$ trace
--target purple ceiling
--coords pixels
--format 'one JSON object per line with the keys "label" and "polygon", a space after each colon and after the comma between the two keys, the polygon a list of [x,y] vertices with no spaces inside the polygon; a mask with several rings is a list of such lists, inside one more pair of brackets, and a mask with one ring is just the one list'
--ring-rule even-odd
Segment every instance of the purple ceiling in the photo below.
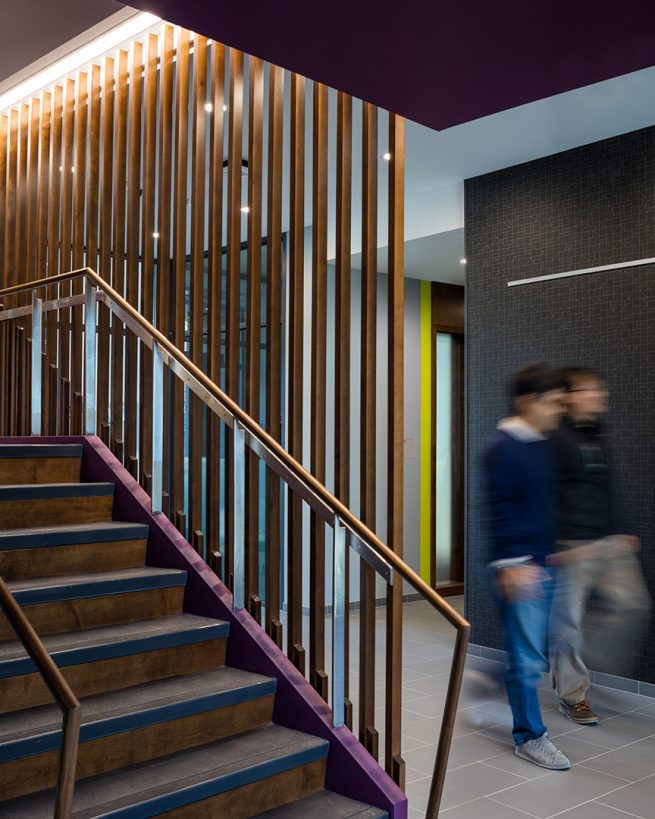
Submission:
{"label": "purple ceiling", "polygon": [[438,130],[655,64],[655,2],[651,0],[614,0],[479,0],[406,0],[398,3],[337,0],[288,0],[281,2],[254,0],[219,2],[212,0],[128,0],[129,4],[320,81]]}

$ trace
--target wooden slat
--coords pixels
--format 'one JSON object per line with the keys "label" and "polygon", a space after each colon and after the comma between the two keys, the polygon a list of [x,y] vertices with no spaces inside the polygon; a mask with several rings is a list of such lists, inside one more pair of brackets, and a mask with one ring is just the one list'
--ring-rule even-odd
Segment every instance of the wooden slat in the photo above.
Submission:
{"label": "wooden slat", "polygon": [[26,197],[26,245],[25,268],[26,282],[35,279],[37,247],[37,202],[39,182],[39,139],[41,128],[41,98],[32,98],[30,108],[29,133],[28,141],[29,145],[28,170]]}
{"label": "wooden slat", "polygon": [[[16,188],[18,149],[18,112],[15,108],[11,110],[9,117],[8,144],[7,150],[6,169],[5,214],[4,237],[4,274],[7,287],[16,284],[15,254],[15,246],[14,241],[16,225]],[[9,298],[5,300],[5,306],[11,306],[15,303],[15,299]]]}
{"label": "wooden slat", "polygon": [[[27,206],[28,192],[28,180],[27,176],[28,166],[30,115],[30,109],[27,103],[20,104],[19,116],[18,151],[16,189],[16,219],[14,239],[15,247],[16,282],[20,283],[27,282],[26,251]],[[19,303],[25,304],[29,301],[27,294],[22,294],[17,297]],[[24,322],[19,322],[19,327],[24,326]]]}
{"label": "wooden slat", "polygon": [[[191,226],[191,359],[203,370],[204,277],[205,219],[206,130],[207,114],[205,107],[207,96],[207,41],[205,37],[195,34],[194,39],[193,84],[192,200]],[[189,395],[191,413],[189,435],[189,529],[193,536],[194,544],[204,556],[204,540],[202,514],[202,470],[203,410],[201,403],[195,396]]]}
{"label": "wooden slat", "polygon": [[[131,305],[139,309],[140,202],[141,192],[141,153],[143,85],[143,46],[139,41],[132,42],[130,74],[128,173],[127,208],[127,250],[126,273],[126,298]],[[126,465],[135,479],[139,478],[139,468],[137,446],[137,421],[138,417],[137,402],[138,380],[138,340],[131,331],[126,331],[125,411],[124,434]]]}
{"label": "wooden slat", "polygon": [[99,222],[100,182],[100,163],[101,107],[101,66],[93,64],[89,69],[88,110],[88,131],[89,135],[88,152],[86,233],[85,264],[98,272]]}
{"label": "wooden slat", "polygon": [[[52,174],[50,163],[50,158],[53,110],[52,105],[53,100],[51,91],[44,91],[41,100],[41,108],[38,159],[37,184],[36,244],[35,269],[35,278],[43,278],[47,273],[47,261],[48,211],[49,185]],[[45,292],[39,295],[45,296]]]}
{"label": "wooden slat", "polygon": [[[351,208],[352,186],[352,97],[340,92],[337,97],[337,159],[336,182],[336,253],[335,276],[335,381],[334,404],[335,432],[335,494],[346,506],[350,507],[350,363],[351,281]],[[345,600],[346,621],[344,654],[345,702],[346,723],[352,728],[352,705],[349,698],[349,549],[346,549]]]}
{"label": "wooden slat", "polygon": [[[156,245],[157,268],[156,325],[169,339],[171,328],[170,322],[171,282],[171,199],[174,91],[173,80],[173,60],[175,47],[174,28],[165,24],[162,28],[161,42],[159,96],[159,157],[158,224],[157,231],[159,235]],[[170,450],[170,416],[169,393],[166,389],[164,396],[164,404],[163,491],[164,510],[168,515],[170,511],[168,505],[170,489],[169,474]]]}
{"label": "wooden slat", "polygon": [[[51,276],[60,272],[60,251],[59,242],[61,218],[61,185],[63,173],[59,170],[62,165],[63,101],[63,88],[59,85],[55,85],[52,92],[52,119],[49,164],[48,221],[47,274]],[[46,366],[44,370],[45,382],[44,397],[45,419],[43,430],[45,434],[56,434],[58,430],[57,422],[59,401],[58,396],[58,377],[57,362],[58,328],[59,316],[48,316],[46,322]],[[49,286],[46,294],[48,299],[55,298],[58,291],[58,286]]]}
{"label": "wooden slat", "polygon": [[[276,66],[270,66],[268,100],[269,121],[268,128],[267,250],[266,335],[266,424],[268,432],[277,440],[281,441],[281,329],[282,307],[282,181],[283,159],[284,71]],[[267,633],[281,648],[283,638],[280,608],[280,480],[271,470],[267,470],[266,477],[267,514],[266,519],[266,552],[265,625]]]}
{"label": "wooden slat", "polygon": [[[7,164],[8,148],[9,118],[5,113],[0,116],[0,234],[4,242],[5,232],[5,220],[7,216],[6,206],[7,184]],[[6,278],[5,262],[5,253],[0,251],[0,287],[4,288],[10,285]]]}
{"label": "wooden slat", "polygon": [[[149,34],[147,40],[148,47],[145,71],[143,166],[143,180],[141,201],[142,217],[141,244],[142,248],[141,281],[142,294],[141,301],[141,314],[149,321],[154,321],[154,280],[156,160],[157,112],[157,72],[159,45],[159,38],[154,34]],[[151,492],[152,457],[152,353],[145,345],[141,345],[139,461],[142,485],[147,492]]]}
{"label": "wooden slat", "polygon": [[[74,174],[75,82],[72,78],[64,81],[63,146],[61,171],[62,177],[61,234],[60,268],[62,272],[72,269],[72,215]],[[71,318],[69,309],[64,309],[59,312],[60,327],[59,342],[59,357],[58,370],[60,378],[59,391],[58,434],[70,434],[70,428],[70,334]],[[64,296],[71,295],[71,282],[60,285],[60,293]]]}
{"label": "wooden slat", "polygon": [[[189,71],[189,31],[182,29],[178,32],[177,51],[177,62],[175,75],[176,115],[175,154],[176,158],[174,192],[173,283],[172,290],[173,296],[172,323],[173,343],[183,350],[185,345],[186,236],[187,230],[187,181],[188,139]],[[178,379],[173,378],[173,395],[171,438],[171,488],[170,513],[178,522],[184,520],[184,390]],[[183,524],[184,534],[187,528]]]}
{"label": "wooden slat", "polygon": [[[288,367],[289,401],[288,438],[290,452],[297,460],[302,461],[303,353],[304,321],[304,195],[305,153],[305,79],[299,75],[291,74],[290,164],[289,291],[289,358]],[[302,641],[302,501],[293,493],[289,491],[288,530],[288,580],[287,584],[288,620],[287,651],[290,659],[303,674],[305,669],[305,652]]]}
{"label": "wooden slat", "polygon": [[[103,62],[101,82],[102,86],[102,148],[101,171],[99,275],[108,282],[112,283],[112,234],[114,123],[115,92],[114,87],[114,58],[106,57]],[[110,415],[109,398],[110,370],[110,329],[111,321],[108,308],[101,304],[98,309],[98,326],[97,421],[99,434],[105,435],[109,424]]]}
{"label": "wooden slat", "polygon": [[[225,66],[225,47],[215,41],[211,46],[212,58],[212,123],[209,152],[211,165],[209,180],[208,295],[208,370],[210,378],[217,384],[221,384],[222,310],[223,276],[222,271],[223,237],[223,181]],[[206,500],[207,518],[207,548],[209,564],[217,573],[221,574],[220,511],[221,462],[220,453],[220,421],[211,412],[208,419],[207,490]]]}
{"label": "wooden slat", "polygon": [[[391,157],[389,168],[389,188],[388,327],[388,430],[387,538],[390,546],[401,558],[403,553],[403,502],[404,362],[404,119],[394,114],[389,114],[389,150]],[[385,762],[386,772],[403,788],[405,784],[405,763],[401,756],[402,662],[402,583],[395,583],[387,592],[386,645]]]}
{"label": "wooden slat", "polygon": [[[321,483],[325,483],[326,435],[326,345],[327,317],[327,156],[328,90],[326,86],[315,82],[313,88],[312,237],[312,334],[311,351],[312,355],[311,378],[311,472]],[[310,517],[310,682],[326,701],[328,696],[328,679],[325,666],[325,523],[312,510]]]}
{"label": "wooden slat", "polygon": [[[249,66],[248,184],[247,306],[246,335],[247,350],[246,383],[246,410],[256,421],[260,420],[260,356],[261,334],[262,180],[263,150],[263,62],[257,58],[251,56]],[[247,606],[252,616],[261,622],[261,605],[259,587],[259,458],[250,450],[247,463],[246,550],[246,588],[245,595]]]}
{"label": "wooden slat", "polygon": [[[378,159],[377,107],[364,102],[362,117],[362,318],[361,345],[361,429],[360,494],[361,516],[364,523],[375,530],[376,522],[376,332]],[[378,758],[378,733],[375,727],[375,572],[365,561],[360,561],[360,649],[359,678],[359,740],[374,757]]]}
{"label": "wooden slat", "polygon": [[[74,168],[73,242],[72,263],[75,270],[84,266],[85,258],[84,247],[85,233],[86,177],[88,110],[88,76],[86,72],[78,72],[77,77],[75,151]],[[82,434],[82,421],[78,396],[82,395],[82,369],[83,365],[82,346],[82,306],[72,308],[71,359],[71,387],[74,401],[71,428],[71,434]],[[72,281],[72,294],[83,293],[84,282],[80,278]]]}
{"label": "wooden slat", "polygon": [[[233,49],[230,53],[230,77],[229,94],[228,135],[227,258],[227,277],[226,288],[227,310],[226,335],[226,391],[234,401],[239,401],[239,354],[240,338],[239,317],[240,295],[241,233],[241,194],[243,131],[243,78],[244,58],[242,53]],[[226,545],[224,567],[224,577],[230,588],[233,563],[234,535],[232,514],[227,514],[226,519]],[[231,433],[226,431],[226,456],[227,476],[225,484],[225,508],[231,510],[233,478],[233,467]]]}
{"label": "wooden slat", "polygon": [[[118,53],[115,68],[115,94],[114,98],[115,126],[113,145],[114,164],[113,205],[113,226],[112,285],[122,296],[125,292],[125,226],[128,92],[128,52],[121,49]],[[123,324],[113,316],[111,332],[111,374],[112,380],[110,424],[112,449],[121,456],[123,447]]]}

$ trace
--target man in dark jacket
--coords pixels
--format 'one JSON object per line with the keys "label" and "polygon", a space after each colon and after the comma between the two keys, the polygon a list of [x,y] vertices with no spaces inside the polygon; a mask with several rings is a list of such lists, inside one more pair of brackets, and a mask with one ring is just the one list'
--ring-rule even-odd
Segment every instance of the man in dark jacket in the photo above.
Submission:
{"label": "man in dark jacket", "polygon": [[[605,626],[617,625],[628,612],[636,613],[648,611],[650,600],[635,553],[639,548],[639,539],[626,533],[617,518],[606,432],[603,423],[608,407],[608,391],[605,379],[586,368],[571,368],[565,372],[567,415],[551,437],[556,467],[556,504],[559,553],[550,559],[550,563],[557,566],[558,575],[552,611],[551,634],[551,671],[562,714],[577,724],[595,724],[598,720],[587,697],[590,682],[589,673],[582,656],[582,625],[589,596],[594,591],[605,603]],[[605,641],[612,636],[604,629]]]}
{"label": "man in dark jacket", "polygon": [[558,375],[542,366],[534,366],[517,373],[512,380],[512,394],[516,415],[501,422],[486,451],[484,459],[495,590],[498,597],[508,657],[506,684],[513,717],[513,732],[516,755],[548,769],[563,770],[570,768],[570,761],[549,740],[542,718],[538,696],[541,674],[548,669],[548,623],[553,584],[550,570],[545,564],[555,545],[552,500],[553,477],[552,452],[547,437],[549,431],[556,428],[562,413],[562,382]]}

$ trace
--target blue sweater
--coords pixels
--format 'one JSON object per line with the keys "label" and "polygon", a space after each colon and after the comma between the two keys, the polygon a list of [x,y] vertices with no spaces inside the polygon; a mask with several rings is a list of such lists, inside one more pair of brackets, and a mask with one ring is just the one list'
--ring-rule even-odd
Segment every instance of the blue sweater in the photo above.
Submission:
{"label": "blue sweater", "polygon": [[531,556],[536,563],[544,564],[546,556],[554,551],[553,481],[554,477],[551,448],[547,439],[523,441],[502,430],[497,430],[487,448],[484,458],[489,527],[492,547],[491,561]]}

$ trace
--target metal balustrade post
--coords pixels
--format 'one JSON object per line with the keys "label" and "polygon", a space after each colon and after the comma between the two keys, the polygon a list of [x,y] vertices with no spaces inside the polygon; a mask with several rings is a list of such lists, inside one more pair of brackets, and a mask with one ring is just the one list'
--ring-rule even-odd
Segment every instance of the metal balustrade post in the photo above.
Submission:
{"label": "metal balustrade post", "polygon": [[151,492],[152,512],[163,512],[162,496],[163,488],[163,477],[164,409],[164,362],[161,348],[157,342],[153,340],[152,379],[152,461]]}
{"label": "metal balustrade post", "polygon": [[245,605],[245,436],[244,429],[235,417],[233,428],[233,513],[234,553],[233,576],[234,580],[233,591],[235,609],[242,609]]}
{"label": "metal balustrade post", "polygon": [[345,717],[345,638],[346,614],[345,608],[346,594],[346,532],[339,518],[335,516],[334,524],[333,573],[333,634],[332,657],[332,700],[333,722],[334,727],[340,727],[344,725]]}
{"label": "metal balustrade post", "polygon": [[42,427],[42,324],[43,306],[42,302],[37,296],[36,289],[32,295],[32,359],[31,364],[32,368],[31,377],[31,435],[41,435]]}
{"label": "metal balustrade post", "polygon": [[97,411],[96,394],[96,290],[87,280],[86,285],[85,322],[85,370],[84,374],[85,394],[85,412],[84,435],[95,435]]}

